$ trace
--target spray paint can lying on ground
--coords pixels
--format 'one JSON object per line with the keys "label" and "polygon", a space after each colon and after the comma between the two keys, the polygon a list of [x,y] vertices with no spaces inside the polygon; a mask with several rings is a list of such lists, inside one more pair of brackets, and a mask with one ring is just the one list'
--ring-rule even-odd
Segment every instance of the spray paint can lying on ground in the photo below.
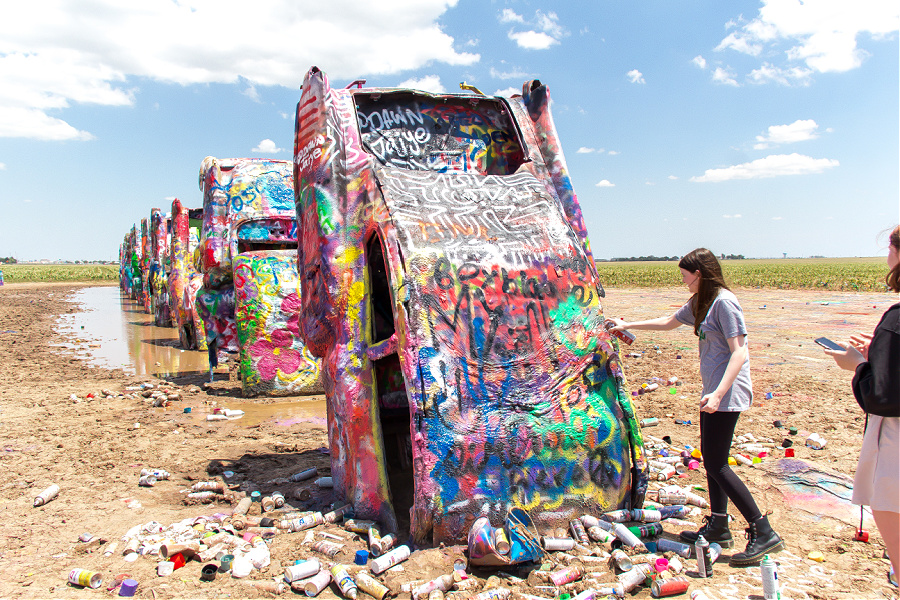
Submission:
{"label": "spray paint can lying on ground", "polygon": [[224,492],[224,483],[217,481],[208,481],[204,482],[198,482],[192,485],[192,492],[211,491],[216,492],[220,494]]}
{"label": "spray paint can lying on ground", "polygon": [[604,530],[599,526],[593,526],[588,528],[587,532],[591,540],[602,543],[607,543],[612,541],[615,537],[611,532]]}
{"label": "spray paint can lying on ground", "polygon": [[581,543],[587,545],[590,543],[585,527],[581,520],[577,519],[570,520],[570,529],[573,538],[577,540]]}
{"label": "spray paint can lying on ground", "polygon": [[619,569],[621,571],[628,571],[632,569],[634,565],[630,557],[621,549],[617,548],[612,551],[611,555],[611,559]]}
{"label": "spray paint can lying on ground", "polygon": [[474,596],[471,600],[505,600],[511,596],[512,590],[505,588],[495,588],[486,590]]}
{"label": "spray paint can lying on ground", "polygon": [[685,576],[676,576],[676,577],[665,579],[660,578],[653,581],[651,585],[651,596],[654,598],[659,598],[678,595],[685,593],[688,589],[690,585],[690,581]]}
{"label": "spray paint can lying on ground", "polygon": [[573,549],[575,545],[575,540],[571,538],[559,538],[543,536],[542,539],[542,543],[545,550],[550,551],[567,551]]}
{"label": "spray paint can lying on ground", "polygon": [[102,575],[99,573],[90,571],[83,569],[76,568],[69,571],[68,578],[69,583],[83,587],[89,587],[95,589],[99,588],[102,584]]}
{"label": "spray paint can lying on ground", "polygon": [[582,577],[584,572],[580,566],[573,566],[550,573],[550,579],[554,585],[561,586],[576,580]]}
{"label": "spray paint can lying on ground", "polygon": [[347,504],[329,512],[324,515],[324,519],[326,523],[335,523],[339,519],[345,515],[352,513],[353,508],[352,504]]}
{"label": "spray paint can lying on ground", "polygon": [[661,535],[663,532],[663,528],[662,524],[658,522],[656,522],[636,527],[628,527],[628,529],[638,537],[653,537]]}
{"label": "spray paint can lying on ground", "polygon": [[292,482],[299,482],[310,479],[314,477],[319,473],[316,467],[313,467],[292,475],[289,479]]}
{"label": "spray paint can lying on ground", "polygon": [[34,500],[33,506],[36,507],[43,506],[55,498],[59,495],[60,488],[57,484],[52,484],[42,491]]}
{"label": "spray paint can lying on ground", "polygon": [[650,523],[659,522],[662,518],[661,511],[656,510],[638,509],[632,509],[632,520]]}
{"label": "spray paint can lying on ground", "polygon": [[691,545],[686,544],[665,538],[660,538],[657,542],[657,548],[659,552],[668,552],[670,551],[684,558],[690,558],[691,554]]}
{"label": "spray paint can lying on ground", "polygon": [[444,592],[449,590],[453,584],[453,576],[449,574],[444,574],[412,590],[412,596],[413,600],[430,597],[430,594],[435,591],[439,591]]}
{"label": "spray paint can lying on ground", "polygon": [[382,556],[370,561],[370,569],[376,575],[399,563],[404,561],[409,558],[411,551],[408,546],[403,545]]}
{"label": "spray paint can lying on ground", "polygon": [[343,595],[354,600],[358,596],[357,586],[349,574],[345,566],[338,564],[331,567],[331,573],[332,577],[337,584]]}
{"label": "spray paint can lying on ground", "polygon": [[312,545],[312,550],[332,558],[340,552],[344,545],[330,542],[325,540],[321,540]]}
{"label": "spray paint can lying on ground", "polygon": [[323,589],[329,585],[332,579],[332,575],[329,570],[323,569],[311,578],[291,583],[291,589],[296,593],[304,593],[309,597],[317,596]]}
{"label": "spray paint can lying on ground", "polygon": [[297,564],[285,567],[284,572],[284,578],[287,582],[291,583],[298,580],[314,576],[316,574],[321,570],[321,565],[317,559],[309,559]]}
{"label": "spray paint can lying on ground", "polygon": [[649,564],[640,564],[635,566],[630,570],[619,574],[617,578],[619,583],[623,586],[626,592],[631,592],[639,586],[643,584],[649,575],[651,568]]}
{"label": "spray paint can lying on ground", "polygon": [[356,576],[356,585],[358,589],[373,597],[377,600],[382,600],[389,594],[390,590],[380,582],[364,572],[359,572]]}
{"label": "spray paint can lying on ground", "polygon": [[138,485],[142,487],[153,487],[158,480],[152,475],[144,475],[139,478]]}

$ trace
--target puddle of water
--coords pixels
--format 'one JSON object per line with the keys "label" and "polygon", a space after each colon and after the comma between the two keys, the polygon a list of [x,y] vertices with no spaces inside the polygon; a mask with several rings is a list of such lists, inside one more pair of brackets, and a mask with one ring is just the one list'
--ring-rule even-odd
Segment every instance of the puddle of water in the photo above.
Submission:
{"label": "puddle of water", "polygon": [[122,296],[119,288],[115,286],[84,287],[73,295],[73,300],[81,305],[79,312],[61,315],[58,324],[59,333],[73,336],[77,341],[58,345],[72,351],[91,365],[112,368],[122,368],[126,373],[134,375],[154,375],[160,377],[183,375],[194,372],[208,372],[209,366],[206,352],[179,349],[177,329],[170,327],[157,327],[153,325],[153,317],[145,313],[140,305],[131,299]]}
{"label": "puddle of water", "polygon": [[[326,401],[324,396],[318,395],[290,401],[283,401],[267,403],[258,403],[247,401],[220,400],[219,405],[224,408],[244,411],[244,415],[230,418],[239,422],[243,426],[253,426],[266,421],[273,421],[276,426],[288,427],[298,423],[307,423],[326,428]],[[207,410],[194,408],[190,414],[194,420],[205,421],[208,414],[212,413],[212,409]],[[212,421],[211,425],[219,421]]]}

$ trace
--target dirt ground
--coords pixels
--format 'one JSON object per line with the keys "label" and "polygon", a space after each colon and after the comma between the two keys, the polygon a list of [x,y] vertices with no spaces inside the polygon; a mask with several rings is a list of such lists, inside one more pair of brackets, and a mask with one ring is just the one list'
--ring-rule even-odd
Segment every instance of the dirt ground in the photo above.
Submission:
{"label": "dirt ground", "polygon": [[[197,416],[239,400],[239,385],[222,370],[213,386],[203,386],[205,375],[199,372],[166,381],[92,366],[53,345],[65,341],[57,329],[58,316],[80,310],[70,299],[78,285],[9,284],[0,288],[0,559],[0,598],[85,598],[117,594],[106,589],[116,576],[125,574],[138,581],[137,598],[270,597],[252,583],[271,580],[297,559],[317,556],[303,546],[304,532],[276,536],[270,544],[271,564],[242,581],[220,573],[213,582],[199,581],[201,563],[194,561],[167,577],[156,576],[156,555],[124,562],[122,536],[132,527],[155,521],[167,526],[184,519],[231,511],[231,501],[256,489],[266,493],[278,488],[295,508],[321,510],[333,502],[329,490],[319,490],[311,481],[292,483],[285,478],[311,466],[328,475],[327,435],[321,419],[280,419],[208,421]],[[852,541],[860,511],[847,502],[847,477],[852,479],[865,421],[850,392],[851,373],[839,370],[811,340],[821,335],[844,341],[854,331],[871,331],[896,295],[738,289],[748,324],[755,403],[740,419],[737,433],[773,440],[778,445],[756,468],[736,468],[787,545],[777,557],[785,598],[895,598],[898,592],[887,584],[883,542],[868,517],[869,543]],[[695,339],[689,328],[663,333],[640,332],[633,346],[621,349],[631,390],[646,382],[677,376],[683,384],[634,397],[639,418],[658,417],[661,424],[643,431],[654,437],[671,436],[674,445],[699,445],[697,404],[700,388]],[[685,290],[609,289],[603,312],[631,320],[670,313],[687,298]],[[697,579],[693,560],[684,560],[692,590],[703,590],[711,600],[734,598],[762,599],[759,568],[733,569],[720,559],[712,579]],[[411,559],[382,579],[402,598],[401,583],[447,574],[464,547],[417,549]],[[224,480],[230,489],[218,504],[187,504],[185,492],[195,481]],[[502,586],[549,598],[538,573],[511,567],[501,574]],[[99,591],[67,585],[67,574],[75,567],[100,572],[105,580]],[[316,529],[343,538],[344,550],[336,557],[347,565],[366,544],[334,525]],[[141,468],[167,469],[172,477],[148,488],[137,486]],[[161,389],[181,395],[167,408],[155,408],[143,392]],[[61,487],[58,497],[40,508],[32,507],[35,496],[53,482]],[[817,432],[829,441],[822,451],[804,447],[802,433]],[[679,485],[706,486],[702,468],[676,480]],[[783,460],[782,439],[793,438],[796,459],[806,463]],[[772,425],[777,420],[801,430],[796,436]],[[734,509],[733,531],[740,533],[745,525]],[[318,597],[340,597],[333,585]],[[480,584],[494,572],[475,570]],[[815,550],[825,555],[822,563],[807,558]],[[299,501],[294,493],[305,488],[312,495]],[[108,557],[103,553],[116,541],[120,547]],[[578,592],[586,586],[578,582],[564,591]],[[564,565],[563,559],[549,557],[547,565]],[[321,402],[321,398],[296,398],[296,402]],[[633,597],[651,597],[646,586]],[[666,526],[666,533],[677,535],[678,528]],[[137,389],[142,383],[157,386],[149,390]],[[612,573],[599,580],[614,581]]]}

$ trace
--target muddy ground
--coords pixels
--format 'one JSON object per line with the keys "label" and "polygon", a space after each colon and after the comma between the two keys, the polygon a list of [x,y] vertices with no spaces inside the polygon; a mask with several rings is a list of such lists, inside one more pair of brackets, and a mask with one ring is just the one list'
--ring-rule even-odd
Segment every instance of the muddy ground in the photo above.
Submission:
{"label": "muddy ground", "polygon": [[[105,591],[116,575],[127,574],[138,581],[137,598],[267,597],[272,595],[221,573],[212,583],[199,581],[201,564],[193,561],[169,577],[157,577],[155,555],[125,563],[120,539],[131,527],[154,520],[166,525],[191,517],[229,511],[232,504],[192,505],[185,502],[185,492],[196,480],[224,480],[223,471],[233,471],[229,500],[256,490],[281,490],[295,507],[320,509],[333,499],[310,482],[288,483],[285,478],[312,465],[328,475],[327,435],[321,419],[256,419],[207,422],[203,416],[214,408],[239,402],[239,385],[221,368],[213,385],[201,390],[205,377],[201,371],[165,381],[92,366],[53,345],[65,341],[56,329],[59,315],[80,309],[69,300],[77,285],[7,285],[0,288],[0,587],[0,598],[87,598],[118,593]],[[803,478],[786,476],[780,446],[757,467],[738,470],[786,543],[786,551],[777,555],[787,598],[892,598],[897,591],[887,585],[883,543],[868,518],[869,543],[852,541],[859,510],[846,502],[846,477],[852,477],[861,443],[863,418],[849,390],[851,373],[839,370],[811,341],[822,334],[841,341],[857,330],[870,332],[896,295],[743,289],[737,291],[748,321],[755,402],[738,424],[738,431],[779,442],[790,434],[773,426],[774,421],[823,435],[829,442],[822,451],[804,447],[800,434],[793,436],[796,458],[815,468]],[[698,445],[697,404],[700,388],[695,336],[686,327],[666,334],[641,333],[623,361],[632,390],[644,382],[676,376],[683,382],[670,393],[667,386],[634,399],[639,417],[659,417],[660,425],[643,431],[656,437],[671,436],[673,443]],[[648,290],[610,289],[603,304],[606,315],[635,319],[668,314],[687,298],[684,289]],[[759,568],[733,569],[720,560],[712,580],[697,580],[693,560],[686,560],[692,590],[703,589],[710,599],[761,598]],[[448,572],[461,547],[422,549],[384,580],[398,593],[403,582],[432,578]],[[316,556],[301,545],[303,532],[273,538],[270,566],[249,576],[251,581],[271,580],[296,559]],[[72,567],[101,572],[105,582],[101,590],[82,589],[65,583]],[[146,382],[182,396],[167,408],[156,408],[134,388]],[[509,587],[547,597],[548,591],[533,587],[538,575],[511,567],[505,571],[526,581],[504,580]],[[152,487],[138,487],[139,472],[144,467],[169,470],[173,477]],[[34,497],[52,482],[61,486],[60,496],[43,507],[33,508]],[[341,560],[351,564],[354,550],[366,547],[341,529],[328,530],[347,539]],[[680,485],[705,485],[702,469],[677,480]],[[303,502],[292,497],[297,489],[310,489],[311,497]],[[103,551],[118,540],[120,548],[107,558]],[[807,558],[811,551],[822,551],[824,563]],[[320,597],[340,597],[334,587],[324,590]],[[733,509],[735,532],[745,525]],[[474,571],[482,583],[492,572]],[[297,402],[321,402],[321,398],[297,398]],[[78,540],[85,532],[95,537],[86,543]],[[648,587],[633,596],[648,599]],[[114,394],[104,399],[101,389]]]}

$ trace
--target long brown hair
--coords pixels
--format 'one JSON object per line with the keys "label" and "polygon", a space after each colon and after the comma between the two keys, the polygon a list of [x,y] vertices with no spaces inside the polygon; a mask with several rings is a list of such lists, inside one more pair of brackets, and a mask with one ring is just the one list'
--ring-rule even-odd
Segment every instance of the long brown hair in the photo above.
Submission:
{"label": "long brown hair", "polygon": [[714,254],[706,248],[698,248],[683,256],[678,266],[692,273],[700,271],[700,279],[698,291],[693,297],[692,310],[694,318],[694,333],[699,337],[700,327],[716,297],[721,289],[729,289],[724,279],[720,265]]}
{"label": "long brown hair", "polygon": [[[885,279],[887,285],[892,291],[900,293],[900,262],[890,270]],[[890,245],[900,253],[900,226],[896,226],[889,237]]]}

